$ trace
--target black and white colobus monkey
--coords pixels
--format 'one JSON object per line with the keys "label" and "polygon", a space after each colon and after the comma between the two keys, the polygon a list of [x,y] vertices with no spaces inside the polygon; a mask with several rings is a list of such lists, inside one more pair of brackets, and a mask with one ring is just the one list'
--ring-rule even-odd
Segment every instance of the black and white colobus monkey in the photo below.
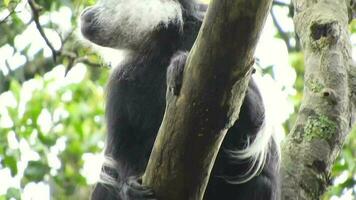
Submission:
{"label": "black and white colobus monkey", "polygon": [[[174,94],[178,96],[187,53],[193,45],[202,22],[202,17],[207,7],[192,0],[100,0],[98,4],[83,11],[81,18],[81,31],[85,38],[98,45],[118,49],[126,49],[128,54],[124,62],[114,70],[108,83],[106,111],[108,135],[105,154],[108,162],[104,163],[102,170],[102,181],[96,185],[91,198],[97,200],[140,200],[155,199],[154,192],[150,189],[141,185],[139,178],[144,172],[165,110],[165,102],[166,88],[169,87]],[[278,168],[279,157],[277,151],[277,146],[270,134],[262,131],[264,123],[264,108],[261,96],[255,83],[251,79],[241,110],[239,119],[228,132],[217,157],[204,198],[206,200],[274,200],[279,199]]]}

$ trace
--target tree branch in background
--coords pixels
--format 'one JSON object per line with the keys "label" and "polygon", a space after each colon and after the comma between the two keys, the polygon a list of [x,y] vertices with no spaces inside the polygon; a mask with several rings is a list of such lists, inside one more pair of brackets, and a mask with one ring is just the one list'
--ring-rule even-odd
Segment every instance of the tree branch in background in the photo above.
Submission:
{"label": "tree branch in background", "polygon": [[[39,17],[42,9],[41,6],[36,3],[32,0],[28,0],[28,4],[30,5],[33,17],[27,25],[32,24],[30,23],[35,22],[37,29],[41,35],[42,38],[46,41],[46,45],[51,49],[52,54],[52,58],[43,58],[40,56],[36,55],[37,58],[33,61],[29,62],[29,58],[24,65],[19,67],[14,70],[8,68],[10,74],[4,75],[0,72],[0,94],[8,90],[10,85],[11,80],[15,79],[20,83],[21,83],[32,78],[37,74],[43,74],[51,70],[55,66],[59,64],[63,64],[67,60],[66,69],[67,73],[72,67],[78,63],[82,63],[95,68],[99,67],[103,67],[102,63],[98,62],[92,62],[87,55],[83,56],[79,55],[80,49],[84,48],[76,43],[74,47],[68,45],[72,44],[72,37],[75,27],[67,34],[63,37],[58,33],[61,39],[61,47],[59,50],[55,50],[55,49],[47,37],[39,21]],[[19,52],[23,55],[26,56],[26,52]],[[10,13],[14,15],[14,12]]]}
{"label": "tree branch in background", "polygon": [[211,170],[222,141],[227,131],[237,119],[239,112],[251,74],[254,61],[254,50],[271,4],[271,0],[212,0],[197,39],[188,59],[185,69],[183,82],[179,97],[168,92],[166,110],[142,183],[153,188],[158,199],[181,200],[198,200],[202,199],[210,174]]}
{"label": "tree branch in background", "polygon": [[303,0],[293,0],[297,11],[294,21],[297,34],[300,36],[305,56],[305,77],[304,98],[295,124],[282,146],[282,199],[301,200],[319,199],[328,185],[330,170],[354,122],[355,106],[355,75],[356,68],[352,63],[350,37],[348,29],[348,11],[350,4],[344,0],[325,1]]}
{"label": "tree branch in background", "polygon": [[349,14],[350,22],[352,19],[356,19],[356,0],[349,0],[350,4],[349,11],[350,16]]}
{"label": "tree branch in background", "polygon": [[282,28],[278,22],[278,21],[275,16],[272,8],[270,12],[273,20],[273,22],[274,24],[277,29],[278,32],[285,43],[287,47],[288,51],[289,52],[295,51],[293,50],[295,49],[291,46],[289,38],[290,37],[287,32],[284,32]]}
{"label": "tree branch in background", "polygon": [[8,15],[7,15],[2,19],[0,20],[0,24],[7,22],[7,20],[17,11],[15,11],[19,3],[20,2],[13,2],[11,1],[7,7],[7,8],[9,11]]}
{"label": "tree branch in background", "polygon": [[75,29],[75,28],[71,30],[69,34],[64,38],[61,37],[61,47],[59,50],[55,50],[55,49],[47,37],[39,21],[39,14],[42,10],[41,6],[34,2],[34,0],[28,0],[29,5],[30,5],[33,17],[33,20],[40,34],[45,41],[45,42],[50,49],[52,53],[52,56],[55,63],[57,60],[57,56],[64,56],[68,58],[69,59],[69,63],[67,66],[67,72],[76,64],[80,61],[85,63],[91,66],[98,67],[101,65],[99,64],[90,62],[86,57],[78,57],[77,53],[76,52],[72,52],[66,51],[64,49],[65,44],[72,35]]}
{"label": "tree branch in background", "polygon": [[28,5],[29,3],[32,12],[32,16],[35,23],[37,29],[47,45],[50,49],[52,53],[53,60],[56,61],[56,58],[58,53],[53,46],[47,37],[39,21],[39,14],[42,9],[34,0],[28,0]]}
{"label": "tree branch in background", "polygon": [[273,2],[273,6],[276,5],[281,6],[290,7],[290,4],[283,2],[279,2],[281,1],[274,0]]}
{"label": "tree branch in background", "polygon": [[11,15],[15,13],[15,9],[13,10],[11,10],[8,15],[7,15],[2,19],[0,20],[0,24],[7,22],[7,21]]}
{"label": "tree branch in background", "polygon": [[[281,38],[285,43],[289,52],[298,52],[301,50],[299,38],[293,33],[289,32],[285,32],[282,27],[279,23],[275,14],[273,11],[274,6],[280,6],[289,8],[289,15],[287,16],[292,17],[294,14],[294,8],[293,4],[289,4],[282,2],[277,1],[273,1],[273,7],[270,12],[274,24]],[[295,41],[295,45],[292,45],[290,39],[293,38],[294,36]]]}

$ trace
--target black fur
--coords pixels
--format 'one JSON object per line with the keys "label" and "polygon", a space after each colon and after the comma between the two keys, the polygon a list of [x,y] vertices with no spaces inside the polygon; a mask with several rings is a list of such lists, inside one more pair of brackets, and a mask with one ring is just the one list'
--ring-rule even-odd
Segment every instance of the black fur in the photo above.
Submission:
{"label": "black fur", "polygon": [[[155,199],[152,190],[141,185],[138,177],[142,175],[146,167],[154,141],[162,120],[166,103],[165,96],[167,87],[166,82],[174,94],[178,96],[182,80],[182,75],[187,54],[183,52],[189,51],[192,46],[202,22],[197,5],[191,0],[179,0],[183,8],[183,28],[178,24],[173,22],[167,26],[163,25],[155,29],[149,36],[141,40],[134,48],[125,62],[112,73],[107,90],[106,118],[108,131],[106,155],[114,160],[116,164],[113,168],[103,167],[104,171],[114,180],[114,185],[98,183],[92,195],[92,199],[97,200],[140,200]],[[259,175],[246,183],[240,184],[233,184],[223,177],[238,177],[245,173],[251,165],[245,160],[239,160],[224,150],[237,150],[246,147],[248,137],[254,138],[261,128],[264,122],[264,108],[259,91],[253,80],[251,80],[240,113],[240,118],[228,132],[217,157],[204,198],[206,200],[228,200],[232,199],[245,200],[279,200],[278,167],[278,159],[275,142],[271,141],[265,166]],[[85,35],[88,39],[95,38],[91,41],[101,44],[88,30]],[[85,24],[86,29],[92,24]],[[206,6],[201,6],[200,9],[206,9]],[[90,21],[83,16],[82,20]]]}

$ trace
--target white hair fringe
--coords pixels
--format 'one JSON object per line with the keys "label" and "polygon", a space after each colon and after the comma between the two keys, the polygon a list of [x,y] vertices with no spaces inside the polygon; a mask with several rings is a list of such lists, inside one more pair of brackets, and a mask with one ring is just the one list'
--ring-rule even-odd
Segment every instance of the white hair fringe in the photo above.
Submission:
{"label": "white hair fringe", "polygon": [[245,148],[241,150],[222,149],[227,153],[234,159],[238,161],[245,162],[249,162],[250,166],[242,175],[234,176],[218,176],[224,179],[228,182],[232,184],[241,184],[245,183],[249,181],[260,174],[263,169],[266,162],[267,156],[270,147],[274,142],[276,145],[276,152],[279,159],[280,157],[280,150],[276,133],[273,123],[268,121],[271,113],[266,110],[265,113],[265,119],[263,124],[261,128],[254,139],[253,143],[250,143],[251,138],[247,138],[247,144]]}
{"label": "white hair fringe", "polygon": [[[241,184],[245,183],[249,181],[261,173],[265,164],[267,158],[267,154],[271,143],[275,142],[277,144],[277,140],[273,126],[266,126],[270,123],[264,123],[253,142],[250,144],[250,140],[248,137],[248,143],[246,148],[241,150],[236,150],[222,149],[227,153],[233,158],[242,162],[246,161],[250,163],[250,167],[241,175],[230,177],[232,176],[218,176],[231,184]],[[105,169],[110,169],[117,170],[117,162],[110,157],[106,156],[104,158],[102,170],[100,176],[99,182],[105,184],[112,185],[116,185],[119,180],[117,180],[108,173]],[[277,146],[277,152],[279,158],[280,156],[280,150],[278,144]]]}
{"label": "white hair fringe", "polygon": [[108,156],[104,156],[104,158],[101,171],[100,173],[99,180],[98,182],[101,183],[108,185],[115,186],[117,185],[119,180],[117,180],[114,176],[113,178],[107,170],[111,169],[115,171],[116,173],[117,167],[117,162],[110,157]]}
{"label": "white hair fringe", "polygon": [[144,35],[155,29],[158,25],[168,26],[169,22],[175,21],[178,23],[183,23],[182,14],[182,8],[178,1],[173,1],[151,0],[150,1],[134,0],[127,1],[126,0],[103,0],[98,3],[103,6],[101,6],[102,11],[97,14],[98,24],[105,24],[109,27],[120,27],[121,30],[124,31],[122,34],[136,41]]}

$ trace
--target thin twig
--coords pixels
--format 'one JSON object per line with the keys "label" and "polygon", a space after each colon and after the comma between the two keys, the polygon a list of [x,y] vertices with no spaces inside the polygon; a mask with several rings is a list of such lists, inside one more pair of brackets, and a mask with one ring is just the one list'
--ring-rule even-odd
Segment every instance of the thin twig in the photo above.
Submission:
{"label": "thin twig", "polygon": [[15,10],[13,10],[9,12],[9,14],[2,19],[0,20],[0,24],[5,23],[12,14],[15,13]]}
{"label": "thin twig", "polygon": [[10,10],[9,14],[2,19],[0,20],[0,24],[5,23],[12,14],[14,14],[17,7],[19,3],[16,3],[14,7],[12,9],[8,9]]}
{"label": "thin twig", "polygon": [[[96,63],[91,61],[86,57],[79,57],[81,58],[77,58],[75,61],[75,63],[81,63],[94,67],[98,68],[102,68],[106,66],[99,63]],[[110,67],[105,67],[108,68]]]}
{"label": "thin twig", "polygon": [[41,7],[32,0],[28,0],[28,2],[32,11],[32,17],[35,23],[37,29],[42,37],[45,41],[45,42],[50,49],[52,53],[53,60],[56,61],[56,58],[58,53],[53,46],[49,40],[44,32],[44,31],[39,21],[39,12],[41,11]]}
{"label": "thin twig", "polygon": [[60,35],[62,45],[61,50],[64,46],[64,45],[70,38],[73,34],[75,30],[75,28],[73,28],[64,38],[61,36]]}
{"label": "thin twig", "polygon": [[288,33],[284,32],[282,28],[278,22],[273,12],[273,10],[272,8],[270,12],[273,20],[273,22],[274,24],[286,45],[288,50],[288,52],[294,51],[294,48],[291,46],[289,38]]}
{"label": "thin twig", "polygon": [[290,4],[278,1],[274,0],[273,3],[273,5],[284,6],[289,7],[290,5]]}

